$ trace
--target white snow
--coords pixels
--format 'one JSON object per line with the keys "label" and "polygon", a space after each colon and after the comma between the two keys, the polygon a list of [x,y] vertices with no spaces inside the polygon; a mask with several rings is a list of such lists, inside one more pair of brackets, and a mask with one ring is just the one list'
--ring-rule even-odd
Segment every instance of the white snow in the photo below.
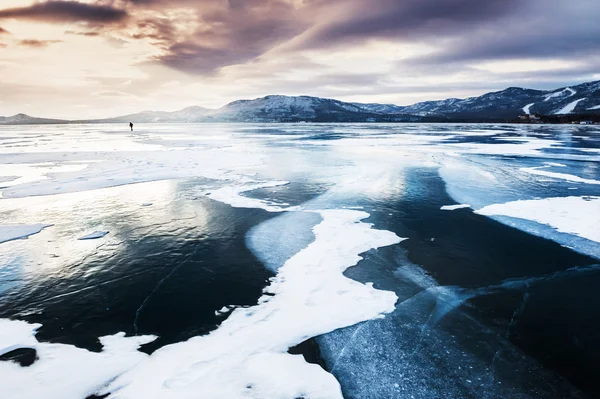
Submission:
{"label": "white snow", "polygon": [[11,224],[7,225],[0,225],[0,243],[6,242],[8,241],[26,238],[30,236],[38,233],[45,228],[51,226],[46,224],[36,224],[32,225],[20,224]]}
{"label": "white snow", "polygon": [[0,362],[0,380],[3,398],[27,399],[31,398],[66,399],[81,399],[93,394],[110,382],[118,375],[131,368],[148,356],[137,350],[140,345],[153,341],[155,336],[142,336],[125,338],[123,332],[112,336],[101,337],[100,341],[104,347],[101,353],[92,352],[69,345],[38,342],[34,335],[41,325],[14,320],[0,319],[0,354],[21,348],[34,348],[39,359],[30,367],[23,367],[13,362]]}
{"label": "white snow", "polygon": [[471,206],[467,204],[461,204],[457,205],[446,205],[441,207],[440,209],[442,210],[446,210],[450,211],[460,209],[466,208],[470,208]]}
{"label": "white snow", "polygon": [[369,284],[361,284],[344,276],[343,271],[360,261],[360,254],[370,249],[397,243],[402,240],[392,232],[372,229],[371,225],[359,221],[369,216],[366,212],[345,209],[319,211],[323,221],[314,228],[315,241],[291,258],[282,266],[265,291],[272,295],[263,295],[255,307],[235,309],[219,328],[208,335],[164,347],[155,352],[149,359],[121,376],[107,389],[120,399],[137,398],[239,398],[244,397],[289,398],[299,397],[322,398],[342,398],[340,387],[334,377],[318,366],[306,363],[302,357],[288,354],[287,350],[309,338],[366,320],[374,319],[394,310],[396,295],[392,292],[376,290]]}
{"label": "white snow", "polygon": [[587,109],[589,110],[595,110],[600,109],[600,105],[596,105],[598,106],[594,106]]}
{"label": "white snow", "polygon": [[561,109],[555,112],[554,113],[554,114],[559,115],[564,114],[568,114],[574,111],[579,102],[580,102],[586,99],[587,98],[582,98],[577,100],[576,100],[568,104]]}
{"label": "white snow", "polygon": [[545,165],[557,167],[566,167],[566,165],[564,164],[553,162],[544,162]]}
{"label": "white snow", "polygon": [[573,234],[593,241],[600,242],[600,197],[560,197],[535,200],[522,200],[486,206],[476,211],[476,213],[487,216],[500,215],[535,221],[542,224],[548,225],[563,233]]}
{"label": "white snow", "polygon": [[106,231],[95,231],[93,232],[88,234],[84,236],[79,238],[79,240],[90,240],[102,238],[108,234],[110,232]]}
{"label": "white snow", "polygon": [[600,180],[587,179],[579,177],[574,175],[562,173],[548,172],[550,171],[542,170],[546,167],[534,167],[530,168],[521,168],[520,170],[527,173],[537,175],[555,178],[572,182],[590,184],[600,184]]}
{"label": "white snow", "polygon": [[284,204],[242,196],[241,194],[244,192],[265,188],[270,188],[287,185],[290,182],[285,181],[259,182],[249,181],[244,184],[236,186],[227,186],[213,191],[206,194],[208,197],[217,201],[225,203],[236,208],[256,208],[263,209],[269,212],[280,212],[294,210],[294,208],[285,207],[289,204]]}
{"label": "white snow", "polygon": [[550,99],[566,95],[570,97],[576,94],[578,92],[577,91],[569,87],[570,88],[566,88],[563,90],[546,95],[544,100],[545,102],[550,100]]}
{"label": "white snow", "polygon": [[533,103],[529,104],[524,107],[523,106],[523,111],[526,115],[530,115],[530,111],[531,107],[536,103]]}

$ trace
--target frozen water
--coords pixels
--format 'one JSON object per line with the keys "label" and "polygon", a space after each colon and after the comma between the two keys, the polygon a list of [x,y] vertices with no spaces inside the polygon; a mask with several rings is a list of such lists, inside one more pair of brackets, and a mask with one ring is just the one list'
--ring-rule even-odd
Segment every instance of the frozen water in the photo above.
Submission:
{"label": "frozen water", "polygon": [[106,231],[95,231],[79,238],[79,240],[92,240],[102,238],[108,234],[110,232]]}
{"label": "frozen water", "polygon": [[[558,278],[509,280],[482,287],[445,286],[423,268],[394,252],[392,271],[356,281],[346,277],[360,272],[362,258],[385,264],[387,251],[397,251],[401,236],[430,248],[445,248],[448,244],[438,230],[446,226],[431,225],[421,236],[402,224],[413,204],[391,205],[418,192],[425,201],[423,214],[413,218],[445,217],[446,223],[493,218],[505,224],[599,258],[598,132],[596,127],[565,126],[360,124],[202,125],[141,125],[137,136],[121,132],[117,126],[22,127],[16,134],[13,127],[0,127],[0,135],[24,134],[28,143],[17,148],[0,142],[3,179],[0,209],[7,222],[32,227],[37,221],[23,209],[34,203],[43,210],[45,201],[61,205],[63,213],[49,214],[48,223],[61,223],[61,234],[52,237],[63,252],[44,250],[43,256],[24,263],[18,256],[31,250],[26,241],[7,244],[1,256],[16,269],[7,271],[12,278],[26,268],[60,267],[59,257],[73,251],[80,257],[94,256],[100,245],[109,253],[112,239],[127,241],[129,232],[115,229],[96,214],[88,214],[89,225],[65,216],[85,198],[95,202],[99,189],[145,182],[169,180],[195,185],[190,196],[268,216],[266,221],[251,228],[245,238],[246,246],[275,275],[256,304],[248,307],[219,306],[209,311],[226,320],[212,333],[164,346],[148,356],[136,350],[153,337],[125,337],[119,334],[101,339],[105,349],[97,354],[71,345],[40,343],[34,336],[39,326],[6,319],[0,329],[0,350],[35,348],[40,359],[27,369],[8,362],[0,363],[0,382],[9,397],[84,397],[93,393],[111,393],[115,398],[164,397],[284,397],[329,398],[342,397],[480,397],[569,397],[559,390],[555,396],[543,396],[556,387],[536,362],[465,309],[474,299],[510,290],[521,293],[534,284]],[[170,192],[141,191],[127,199],[121,194],[101,197],[107,210],[129,201],[154,224],[186,213],[175,207],[166,214],[165,196],[183,196],[181,189]],[[286,351],[316,335],[330,373]],[[98,228],[110,229],[111,235],[97,243],[72,240]],[[321,193],[300,200],[294,185],[327,187]],[[419,173],[426,170],[442,177],[445,184],[439,191]],[[469,207],[478,212],[439,212]],[[467,342],[483,342],[478,353]],[[219,222],[202,215],[208,224]],[[465,254],[477,248],[460,248]]]}
{"label": "frozen water", "polygon": [[476,213],[489,216],[500,215],[531,220],[554,227],[557,231],[576,235],[600,243],[600,201],[600,197],[585,196],[587,197],[570,197],[548,198],[536,200],[523,200],[500,204],[490,205],[477,210]]}
{"label": "frozen water", "polygon": [[466,208],[470,208],[471,206],[467,204],[460,204],[456,205],[446,205],[441,207],[440,209],[442,210],[446,210],[450,211],[453,210]]}
{"label": "frozen water", "polygon": [[38,233],[50,225],[41,224],[31,225],[15,224],[13,225],[0,225],[0,243],[6,242],[8,241],[26,238],[30,236]]}

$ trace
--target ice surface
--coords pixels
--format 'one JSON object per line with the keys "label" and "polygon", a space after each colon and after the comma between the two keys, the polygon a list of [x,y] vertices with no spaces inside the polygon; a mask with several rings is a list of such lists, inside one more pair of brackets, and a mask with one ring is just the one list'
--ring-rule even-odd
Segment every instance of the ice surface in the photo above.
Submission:
{"label": "ice surface", "polygon": [[23,367],[13,362],[0,362],[0,383],[2,387],[2,397],[20,399],[38,398],[59,399],[81,399],[95,393],[124,371],[131,368],[147,356],[137,350],[140,345],[153,341],[156,337],[144,336],[126,338],[123,333],[99,338],[104,348],[100,353],[92,352],[69,345],[45,343],[38,342],[34,336],[40,324],[30,324],[23,321],[0,319],[0,354],[21,348],[35,348],[38,359],[30,367]]}
{"label": "ice surface", "polygon": [[566,197],[549,198],[536,200],[523,200],[487,206],[476,211],[476,213],[487,216],[500,215],[531,220],[551,226],[560,232],[573,234],[596,242],[600,242],[600,197],[573,197]]}
{"label": "ice surface", "polygon": [[90,240],[102,238],[108,234],[110,232],[106,231],[95,231],[91,233],[79,238],[79,240]]}
{"label": "ice surface", "polygon": [[583,101],[587,98],[581,98],[570,103],[561,109],[553,113],[558,115],[563,114],[568,114],[574,111],[579,102]]}
{"label": "ice surface", "polygon": [[22,239],[38,233],[51,225],[43,224],[26,225],[24,224],[15,224],[11,225],[0,225],[0,243],[18,239]]}
{"label": "ice surface", "polygon": [[449,205],[443,206],[439,209],[443,210],[447,210],[449,211],[459,209],[468,208],[472,207],[468,204],[460,204],[458,205]]}
{"label": "ice surface", "polygon": [[[302,357],[287,354],[287,348],[316,335],[336,330],[326,336],[350,335],[347,349],[337,358],[334,374],[347,373],[344,381],[373,382],[356,388],[359,397],[445,397],[456,393],[485,397],[498,383],[478,380],[490,377],[489,363],[464,353],[459,336],[445,335],[433,327],[455,316],[457,307],[475,293],[437,287],[436,281],[416,266],[403,263],[393,275],[410,285],[393,314],[395,295],[345,278],[341,272],[358,262],[361,251],[400,241],[392,232],[376,230],[359,220],[368,214],[355,211],[369,203],[381,208],[373,215],[374,223],[387,222],[381,215],[394,216],[402,211],[388,206],[422,187],[409,179],[411,169],[439,168],[452,200],[445,203],[469,204],[475,209],[547,196],[554,197],[534,204],[518,202],[524,218],[491,216],[507,224],[576,248],[600,248],[589,237],[598,221],[597,198],[597,184],[578,185],[581,196],[567,203],[555,203],[573,181],[538,167],[533,170],[553,179],[554,184],[532,184],[532,178],[524,179],[526,171],[549,159],[547,166],[560,167],[563,160],[580,160],[587,180],[597,179],[597,149],[585,147],[579,126],[447,125],[327,125],[195,125],[181,126],[148,125],[137,138],[124,137],[103,126],[109,133],[85,133],[74,127],[61,127],[67,136],[49,135],[52,141],[40,147],[2,148],[3,173],[14,177],[3,191],[2,211],[11,215],[21,197],[58,194],[47,202],[64,201],[68,210],[70,198],[94,197],[96,192],[64,194],[134,183],[162,180],[184,180],[152,183],[174,188],[167,195],[176,195],[178,185],[201,179],[206,197],[237,207],[262,209],[277,214],[250,230],[245,241],[256,257],[277,274],[256,306],[249,308],[224,307],[216,313],[230,316],[214,333],[164,347],[148,358],[127,346],[114,351],[142,361],[135,367],[112,356],[113,364],[90,363],[80,384],[72,367],[61,370],[63,358],[100,359],[108,350],[96,355],[67,345],[55,347],[52,360],[44,355],[38,361],[56,381],[50,381],[48,394],[42,395],[31,386],[22,397],[57,397],[59,383],[68,399],[75,390],[81,399],[120,375],[106,390],[116,398],[151,397],[340,397],[340,387],[335,378],[317,366],[307,364]],[[328,191],[296,208],[273,200],[252,198],[252,190],[274,188],[289,181],[325,185]],[[139,214],[162,214],[166,194],[160,190],[128,198],[135,210],[151,202],[157,205]],[[32,370],[17,368],[10,374],[0,372],[1,385],[7,376],[24,385],[26,378],[38,381]],[[22,329],[20,345],[39,346],[29,327]],[[351,364],[364,360],[368,366],[365,375],[354,375]],[[497,397],[513,397],[528,381]],[[93,151],[95,139],[103,142],[98,151]],[[24,219],[14,222],[35,223],[37,219]],[[441,359],[460,359],[440,365]],[[468,330],[476,335],[480,325]],[[120,194],[114,202],[125,201]],[[401,297],[402,286],[394,292]],[[112,149],[109,141],[118,138]],[[433,212],[442,204],[435,202]]]}
{"label": "ice surface", "polygon": [[236,398],[250,396],[273,398],[341,398],[340,386],[334,377],[316,365],[308,364],[302,356],[288,354],[287,349],[311,337],[367,320],[371,320],[393,310],[396,297],[394,293],[374,289],[371,285],[359,283],[345,277],[342,273],[361,259],[360,254],[370,249],[395,244],[402,240],[392,232],[373,229],[371,225],[360,221],[370,216],[366,212],[345,209],[318,211],[323,221],[312,229],[316,240],[291,258],[280,268],[256,306],[235,309],[224,323],[209,335],[163,347],[149,357],[137,352],[138,345],[150,341],[151,337],[124,338],[122,334],[100,339],[106,348],[99,354],[60,344],[45,344],[34,342],[33,332],[39,325],[29,326],[22,322],[2,320],[10,329],[3,328],[0,340],[4,348],[33,347],[40,358],[33,366],[26,368],[13,364],[0,364],[0,383],[9,397],[36,398],[81,398],[97,392],[110,383],[106,390],[118,398]]}
{"label": "ice surface", "polygon": [[281,186],[289,184],[287,181],[255,182],[250,180],[239,186],[226,186],[208,193],[206,195],[217,201],[222,202],[237,208],[256,208],[263,209],[269,212],[282,212],[297,209],[295,208],[287,207],[287,204],[280,204],[270,201],[263,200],[242,196],[242,193],[263,188],[269,188]]}
{"label": "ice surface", "polygon": [[208,335],[161,348],[146,361],[119,377],[109,388],[119,398],[197,398],[202,391],[207,398],[263,397],[268,398],[341,398],[340,386],[334,378],[318,366],[306,363],[302,357],[287,354],[287,349],[315,336],[363,321],[373,319],[393,310],[396,297],[393,292],[381,291],[346,278],[342,273],[361,259],[360,254],[370,249],[393,244],[402,241],[394,233],[372,229],[370,225],[359,221],[369,216],[364,212],[349,210],[326,210],[318,212],[324,220],[314,228],[315,241],[287,261],[279,270],[257,305],[249,308],[236,308],[219,328]]}
{"label": "ice surface", "polygon": [[572,175],[568,174],[561,173],[551,172],[544,170],[543,171],[544,167],[535,167],[531,168],[521,168],[520,170],[524,171],[524,172],[536,175],[545,176],[568,181],[572,182],[590,184],[600,184],[600,180],[587,179]]}

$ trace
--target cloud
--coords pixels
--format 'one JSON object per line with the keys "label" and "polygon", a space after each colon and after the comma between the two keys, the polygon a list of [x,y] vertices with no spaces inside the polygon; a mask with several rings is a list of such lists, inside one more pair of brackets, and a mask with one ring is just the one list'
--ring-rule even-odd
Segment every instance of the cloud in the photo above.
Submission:
{"label": "cloud", "polygon": [[63,41],[59,40],[43,40],[25,39],[27,40],[23,40],[19,41],[19,45],[24,47],[39,48],[43,48],[47,47],[51,44],[59,43]]}
{"label": "cloud", "polygon": [[409,0],[380,0],[376,4],[359,0],[334,1],[320,13],[326,17],[296,41],[294,48],[318,48],[347,45],[371,39],[385,39],[407,41],[417,39],[442,37],[442,35],[456,35],[515,12],[524,1],[516,0]]}
{"label": "cloud", "polygon": [[122,21],[127,18],[128,14],[125,10],[102,4],[95,4],[81,3],[77,1],[70,1],[53,0],[45,2],[35,3],[30,6],[0,9],[0,19],[5,18],[23,19],[48,22],[78,22],[101,23],[109,23]]}
{"label": "cloud", "polygon": [[84,36],[91,37],[99,36],[100,34],[100,32],[90,31],[74,31],[68,30],[64,32],[65,34],[70,35]]}
{"label": "cloud", "polygon": [[0,28],[0,35],[4,35],[9,34],[11,33],[9,32],[3,28],[1,26]]}
{"label": "cloud", "polygon": [[284,0],[206,0],[201,3],[180,0],[174,4],[169,2],[169,7],[176,6],[181,8],[168,9],[164,7],[158,10],[158,1],[133,1],[137,6],[148,5],[145,13],[129,29],[129,38],[137,40],[146,40],[162,51],[151,59],[175,69],[193,74],[211,74],[223,67],[247,62],[265,53],[278,44],[293,37],[304,30],[308,26],[301,18],[297,18],[296,10],[291,2]]}

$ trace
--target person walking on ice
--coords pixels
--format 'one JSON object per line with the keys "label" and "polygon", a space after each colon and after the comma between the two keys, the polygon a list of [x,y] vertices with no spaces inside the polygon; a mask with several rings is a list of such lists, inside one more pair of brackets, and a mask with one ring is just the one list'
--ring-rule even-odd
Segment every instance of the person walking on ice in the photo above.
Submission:
{"label": "person walking on ice", "polygon": [[129,125],[131,130],[132,132],[133,130],[133,124],[131,121]]}

